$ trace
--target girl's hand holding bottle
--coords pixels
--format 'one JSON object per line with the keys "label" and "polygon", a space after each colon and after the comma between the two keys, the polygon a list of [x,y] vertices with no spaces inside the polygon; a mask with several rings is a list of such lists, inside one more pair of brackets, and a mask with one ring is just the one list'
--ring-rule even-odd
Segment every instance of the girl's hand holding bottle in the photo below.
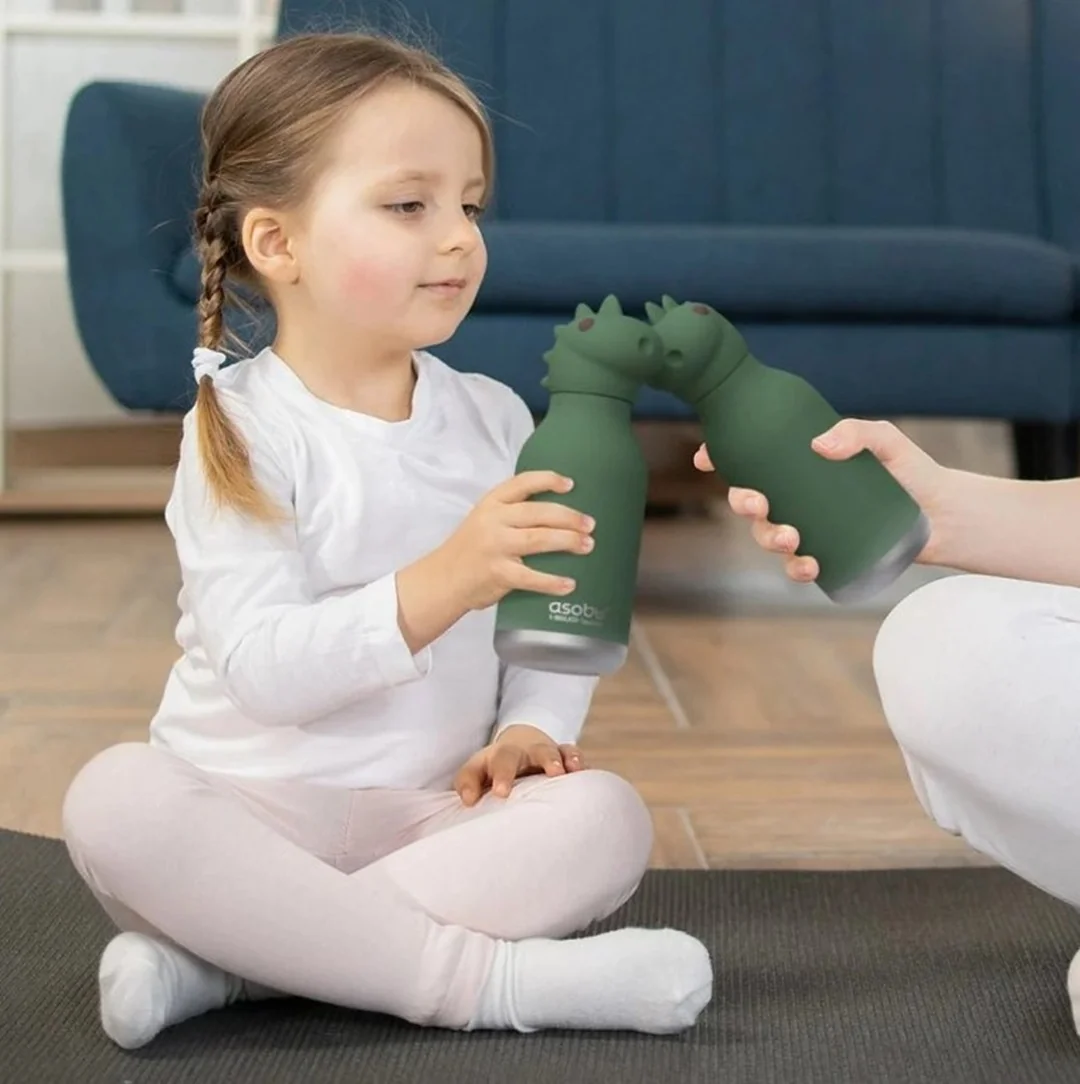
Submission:
{"label": "girl's hand holding bottle", "polygon": [[487,609],[515,588],[559,597],[574,591],[574,581],[531,569],[521,558],[547,552],[589,553],[593,546],[593,519],[552,499],[530,500],[532,496],[545,492],[564,493],[572,489],[573,481],[551,471],[530,471],[517,474],[496,486],[480,499],[458,528],[440,547],[398,573],[399,624],[409,648],[415,653],[433,641],[469,611]]}
{"label": "girl's hand holding bottle", "polygon": [[573,591],[575,581],[532,570],[520,559],[526,556],[551,552],[588,553],[592,548],[593,521],[582,513],[550,499],[535,501],[527,499],[543,492],[568,492],[573,484],[571,480],[551,471],[525,471],[496,486],[480,501],[442,549],[449,555],[452,573],[463,588],[462,600],[470,611],[487,608],[515,588],[559,596]]}

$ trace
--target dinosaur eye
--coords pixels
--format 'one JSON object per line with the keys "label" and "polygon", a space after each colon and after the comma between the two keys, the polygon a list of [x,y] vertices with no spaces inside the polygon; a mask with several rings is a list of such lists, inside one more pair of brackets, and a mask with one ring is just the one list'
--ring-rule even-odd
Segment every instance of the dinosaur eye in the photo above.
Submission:
{"label": "dinosaur eye", "polygon": [[579,322],[578,326],[580,330],[585,331],[589,330],[595,323],[594,319],[590,318],[585,318]]}
{"label": "dinosaur eye", "polygon": [[694,305],[692,311],[697,314],[703,315],[707,315],[709,312],[709,308],[704,305]]}

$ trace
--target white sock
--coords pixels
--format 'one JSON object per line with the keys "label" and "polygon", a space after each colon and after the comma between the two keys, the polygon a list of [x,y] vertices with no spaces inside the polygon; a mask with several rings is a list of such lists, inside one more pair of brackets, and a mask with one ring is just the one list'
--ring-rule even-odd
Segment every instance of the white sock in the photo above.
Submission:
{"label": "white sock", "polygon": [[146,1044],[165,1028],[241,999],[248,1000],[277,996],[275,992],[248,983],[170,944],[139,933],[125,932],[115,937],[104,950],[99,967],[100,1010],[103,1029],[112,1040],[125,1049],[135,1049]]}
{"label": "white sock", "polygon": [[567,940],[533,939],[499,943],[494,963],[469,1029],[511,1029],[526,1033],[548,1028],[592,1030],[631,1030],[655,1034],[673,1033],[691,1027],[712,996],[712,967],[707,948],[695,938],[678,930],[626,928],[586,938]]}
{"label": "white sock", "polygon": [[1075,1030],[1080,1034],[1080,951],[1072,958],[1067,977],[1067,988]]}

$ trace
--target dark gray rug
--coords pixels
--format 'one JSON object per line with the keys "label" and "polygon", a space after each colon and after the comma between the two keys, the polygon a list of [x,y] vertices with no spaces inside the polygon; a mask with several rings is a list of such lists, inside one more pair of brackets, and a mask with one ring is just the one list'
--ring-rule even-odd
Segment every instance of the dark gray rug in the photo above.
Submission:
{"label": "dark gray rug", "polygon": [[123,1053],[106,1040],[98,1027],[95,984],[96,960],[111,931],[56,842],[0,831],[0,1080],[29,1084],[245,1084],[637,1084],[819,1084],[1053,1084],[1080,1081],[1080,1040],[1072,1030],[1064,983],[1069,959],[1080,946],[1080,915],[1000,870],[851,873],[651,872],[632,902],[599,929],[623,924],[674,925],[701,937],[715,956],[715,1000],[694,1031],[669,1039],[617,1033],[461,1034],[419,1029],[381,1016],[351,1013],[296,999],[231,1008],[173,1028],[141,1052]]}

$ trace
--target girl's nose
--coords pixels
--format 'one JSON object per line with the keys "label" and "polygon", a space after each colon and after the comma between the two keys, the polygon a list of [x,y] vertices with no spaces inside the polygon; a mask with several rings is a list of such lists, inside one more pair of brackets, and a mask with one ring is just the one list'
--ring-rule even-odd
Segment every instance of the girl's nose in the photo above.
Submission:
{"label": "girl's nose", "polygon": [[447,250],[454,250],[469,251],[475,248],[478,242],[478,233],[475,221],[468,217],[463,211],[455,217],[446,235],[444,246]]}

